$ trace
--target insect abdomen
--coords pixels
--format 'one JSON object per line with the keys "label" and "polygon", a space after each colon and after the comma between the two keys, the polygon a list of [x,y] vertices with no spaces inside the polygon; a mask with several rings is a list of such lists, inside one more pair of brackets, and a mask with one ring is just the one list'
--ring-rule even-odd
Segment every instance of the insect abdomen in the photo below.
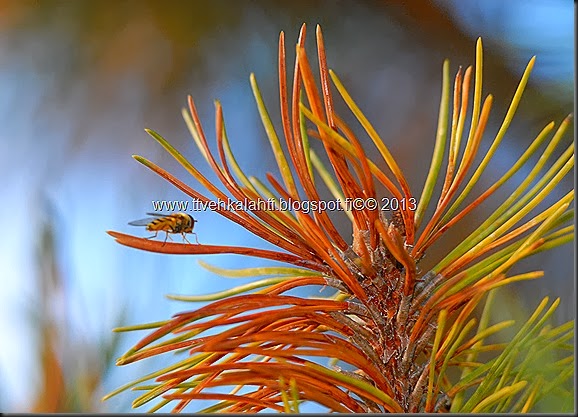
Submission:
{"label": "insect abdomen", "polygon": [[166,231],[172,233],[178,233],[178,228],[174,219],[168,218],[160,218],[162,219],[157,219],[153,221],[147,225],[147,231]]}

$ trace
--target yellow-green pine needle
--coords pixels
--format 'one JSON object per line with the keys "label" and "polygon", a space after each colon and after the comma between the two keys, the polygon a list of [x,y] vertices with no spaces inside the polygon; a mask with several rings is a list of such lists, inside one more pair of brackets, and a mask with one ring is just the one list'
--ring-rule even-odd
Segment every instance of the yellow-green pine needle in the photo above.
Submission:
{"label": "yellow-green pine needle", "polygon": [[[347,154],[346,157],[354,161],[358,159],[357,153],[354,147],[343,137],[318,118],[308,109],[301,104],[301,109],[304,115],[327,134],[335,143],[339,148]],[[391,182],[389,179],[376,164],[369,159],[366,160],[373,175],[381,174]],[[391,185],[392,189],[388,190],[394,194],[396,193],[401,199],[401,195],[393,183]]]}
{"label": "yellow-green pine needle", "polygon": [[223,146],[227,160],[233,171],[233,172],[244,186],[251,190],[256,194],[260,194],[247,177],[241,169],[237,161],[232,152],[226,131],[225,126],[224,119],[223,121]]}
{"label": "yellow-green pine needle", "polygon": [[[174,158],[195,178],[208,190],[216,197],[224,201],[227,199],[224,193],[210,181],[206,178],[185,158],[167,141],[158,133],[149,129],[144,130],[155,139]],[[137,155],[133,155],[133,158],[147,167],[151,168],[154,164],[146,159]]]}
{"label": "yellow-green pine needle", "polygon": [[444,309],[440,311],[438,318],[438,323],[435,336],[433,345],[430,357],[429,370],[429,374],[427,391],[426,404],[426,408],[429,408],[433,399],[433,391],[435,375],[436,365],[437,361],[436,358],[441,341],[446,322],[447,316],[447,310]]}
{"label": "yellow-green pine needle", "polygon": [[299,392],[296,381],[293,377],[290,381],[290,385],[292,401],[292,406],[293,404],[292,411],[293,413],[298,414],[300,413],[299,408],[300,399],[299,398]]}
{"label": "yellow-green pine needle", "polygon": [[122,386],[105,395],[102,399],[102,401],[105,401],[120,393],[132,388],[143,382],[151,380],[170,372],[182,369],[186,369],[191,366],[184,366],[182,361],[164,368],[154,372],[148,374]]}
{"label": "yellow-green pine needle", "polygon": [[539,391],[543,386],[543,380],[539,379],[535,381],[533,385],[534,387],[531,391],[524,405],[521,410],[521,413],[527,413],[531,411],[531,409],[535,403],[536,398]]}
{"label": "yellow-green pine needle", "polygon": [[346,375],[346,374],[328,369],[322,366],[311,362],[304,363],[304,365],[313,369],[321,373],[323,373],[339,381],[347,382],[350,385],[352,385],[369,394],[374,396],[390,406],[398,413],[403,412],[401,406],[393,399],[388,395],[371,384],[365,381]]}
{"label": "yellow-green pine needle", "polygon": [[[313,184],[315,184],[315,179],[313,173],[313,169],[312,165],[311,156],[312,149],[310,148],[309,137],[307,133],[307,129],[305,117],[301,109],[299,113],[299,123],[301,139],[303,148],[303,152],[309,173],[310,178]],[[300,100],[300,108],[304,106],[301,100],[302,100],[304,93],[302,89]]]}
{"label": "yellow-green pine needle", "polygon": [[415,219],[416,229],[419,228],[425,212],[429,204],[438,179],[439,172],[441,169],[446,144],[448,127],[450,88],[449,61],[445,60],[443,64],[442,90],[438,120],[438,126],[431,164],[429,170],[418,205],[415,215]]}
{"label": "yellow-green pine needle", "polygon": [[410,197],[409,187],[402,172],[397,163],[382,140],[377,133],[371,124],[349,94],[335,73],[331,69],[329,72],[333,82],[344,100],[352,112],[361,124],[378,149],[382,157],[389,167],[398,181],[406,198]]}
{"label": "yellow-green pine needle", "polygon": [[[500,187],[522,168],[522,167],[536,151],[537,149],[547,137],[547,136],[554,127],[554,122],[550,122],[540,133],[532,143],[508,171],[497,181],[492,186],[492,188],[496,189]],[[463,200],[469,193],[475,184],[470,181],[458,199],[448,210],[440,221],[440,225],[447,222]]]}
{"label": "yellow-green pine needle", "polygon": [[181,109],[182,116],[193,139],[197,147],[206,161],[209,164],[209,158],[202,144],[200,136],[187,109],[183,108]]}
{"label": "yellow-green pine needle", "polygon": [[[494,155],[504,136],[508,129],[515,114],[529,78],[535,61],[535,57],[533,57],[528,64],[526,68],[501,126],[492,144],[482,160],[478,165],[476,170],[460,195],[452,205],[448,211],[450,216],[468,195],[471,190],[477,182],[491,159]],[[478,68],[476,68],[476,81],[481,75],[481,70],[478,75]],[[476,82],[476,91],[478,87],[477,82]],[[474,106],[476,106],[476,102],[474,100]],[[477,94],[478,90],[474,93]]]}
{"label": "yellow-green pine needle", "polygon": [[166,297],[173,300],[187,302],[200,302],[213,301],[222,299],[233,296],[259,288],[267,287],[282,282],[291,280],[294,277],[285,277],[281,278],[270,278],[256,281],[230,289],[210,294],[202,295],[182,295],[168,294]]}
{"label": "yellow-green pine needle", "polygon": [[521,328],[504,350],[498,358],[494,361],[485,378],[476,391],[464,406],[463,411],[468,411],[472,406],[488,396],[490,390],[491,381],[494,381],[497,376],[501,375],[513,355],[516,355],[528,340],[533,337],[536,332],[544,323],[548,319],[559,304],[559,299],[555,300],[549,308],[539,320],[540,315],[548,303],[548,297],[545,297],[528,320]]}
{"label": "yellow-green pine needle", "polygon": [[482,41],[481,37],[477,39],[476,46],[476,57],[475,61],[476,65],[475,72],[475,78],[474,95],[472,115],[472,119],[470,129],[470,135],[473,135],[477,127],[479,121],[480,113],[482,92],[483,80],[483,50]]}
{"label": "yellow-green pine needle", "polygon": [[527,385],[527,381],[521,381],[513,385],[503,388],[487,397],[481,401],[470,411],[473,413],[478,413],[483,412],[497,402],[501,400],[506,397],[513,396],[517,394],[520,391]]}
{"label": "yellow-green pine needle", "polygon": [[164,325],[170,322],[170,320],[164,320],[166,321],[161,321],[141,324],[139,325],[134,325],[118,327],[113,329],[114,332],[125,332],[132,331],[145,330],[162,327]]}
{"label": "yellow-green pine needle", "polygon": [[[476,321],[475,319],[471,319],[462,329],[457,337],[448,350],[446,354],[443,362],[438,374],[438,383],[435,389],[439,389],[440,382],[442,381],[449,363],[450,359],[452,359],[457,349],[461,346],[462,342],[470,331],[475,325]],[[451,402],[453,406],[455,400]],[[467,361],[472,361],[474,360],[467,359]],[[468,369],[467,367],[463,369]]]}
{"label": "yellow-green pine needle", "polygon": [[281,376],[279,380],[280,389],[279,390],[282,399],[283,405],[283,407],[286,413],[290,413],[292,412],[291,405],[289,401],[289,397],[287,393],[285,382],[283,376]]}
{"label": "yellow-green pine needle", "polygon": [[344,195],[340,190],[338,186],[331,175],[327,170],[315,152],[311,148],[310,153],[310,160],[322,179],[325,184],[336,200],[338,200],[345,213],[353,223],[353,216],[350,210],[346,210],[345,199]]}
{"label": "yellow-green pine needle", "polygon": [[502,217],[509,217],[510,211],[517,211],[518,207],[526,202],[546,183],[556,176],[569,161],[573,161],[573,145],[568,148],[554,163],[547,172],[539,177],[539,182],[523,197],[519,199],[517,203],[514,203],[538,176],[541,170],[549,158],[553,153],[559,142],[562,138],[569,123],[568,117],[559,127],[548,145],[537,162],[521,184],[517,188],[483,224],[481,227],[487,227]]}
{"label": "yellow-green pine needle", "polygon": [[[250,176],[249,179],[255,188],[255,189],[259,190],[259,194],[265,197],[265,199],[271,199],[276,202],[278,208],[280,208],[280,198],[275,195],[266,185],[257,178],[253,176]],[[286,226],[291,227],[283,216],[279,216],[276,212],[270,212],[271,215]],[[278,211],[289,217],[297,223],[297,220],[293,213],[290,210],[287,209]]]}
{"label": "yellow-green pine needle", "polygon": [[253,72],[250,76],[250,81],[261,119],[270,143],[282,177],[285,185],[290,193],[297,196],[296,188],[292,173],[280,144],[279,139],[265,105]]}
{"label": "yellow-green pine needle", "polygon": [[262,276],[273,275],[300,276],[319,276],[319,273],[310,270],[291,267],[261,267],[249,268],[235,269],[221,268],[207,263],[199,259],[198,263],[204,268],[218,275],[229,278],[242,278]]}

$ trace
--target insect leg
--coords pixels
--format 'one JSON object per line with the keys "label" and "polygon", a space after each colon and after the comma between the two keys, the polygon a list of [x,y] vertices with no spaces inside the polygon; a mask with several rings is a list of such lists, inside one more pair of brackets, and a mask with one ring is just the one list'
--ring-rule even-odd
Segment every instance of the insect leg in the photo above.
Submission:
{"label": "insect leg", "polygon": [[195,237],[196,243],[199,244],[197,236],[197,234],[193,232],[191,232]]}
{"label": "insect leg", "polygon": [[168,232],[164,232],[166,233],[166,236],[162,246],[163,246],[165,245],[167,240],[169,236],[169,233]]}
{"label": "insect leg", "polygon": [[183,238],[183,240],[190,244],[192,243],[187,240],[185,232],[182,232],[181,234]]}
{"label": "insect leg", "polygon": [[156,230],[155,235],[152,236],[145,239],[152,239],[157,237],[158,233],[158,230],[157,232]]}

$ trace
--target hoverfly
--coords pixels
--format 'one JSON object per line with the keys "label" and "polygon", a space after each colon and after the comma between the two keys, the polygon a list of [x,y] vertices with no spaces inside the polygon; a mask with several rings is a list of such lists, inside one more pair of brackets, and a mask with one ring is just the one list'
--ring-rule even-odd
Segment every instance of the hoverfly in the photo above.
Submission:
{"label": "hoverfly", "polygon": [[186,242],[190,243],[186,238],[185,234],[190,233],[194,235],[198,245],[197,235],[193,231],[194,225],[196,221],[191,215],[184,213],[161,214],[159,213],[147,213],[150,217],[130,222],[127,224],[134,226],[146,226],[146,230],[156,233],[147,239],[155,238],[160,231],[164,231],[166,235],[163,245],[164,245],[169,237],[169,233],[173,234],[180,233]]}

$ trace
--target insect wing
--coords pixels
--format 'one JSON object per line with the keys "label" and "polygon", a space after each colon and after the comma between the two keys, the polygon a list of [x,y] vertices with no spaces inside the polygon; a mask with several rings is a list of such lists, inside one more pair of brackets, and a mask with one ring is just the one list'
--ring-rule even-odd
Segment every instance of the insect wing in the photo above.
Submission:
{"label": "insect wing", "polygon": [[157,217],[147,217],[149,218],[145,218],[129,222],[128,225],[135,226],[145,226],[152,222],[152,221],[157,220]]}
{"label": "insect wing", "polygon": [[161,217],[159,218],[171,216],[171,214],[166,214],[160,213],[148,212],[150,213],[146,213],[148,216]]}
{"label": "insect wing", "polygon": [[160,213],[156,213],[150,212],[152,213],[145,213],[149,216],[153,216],[154,217],[149,217],[129,222],[128,224],[134,226],[145,226],[159,218],[163,218],[171,215]]}

